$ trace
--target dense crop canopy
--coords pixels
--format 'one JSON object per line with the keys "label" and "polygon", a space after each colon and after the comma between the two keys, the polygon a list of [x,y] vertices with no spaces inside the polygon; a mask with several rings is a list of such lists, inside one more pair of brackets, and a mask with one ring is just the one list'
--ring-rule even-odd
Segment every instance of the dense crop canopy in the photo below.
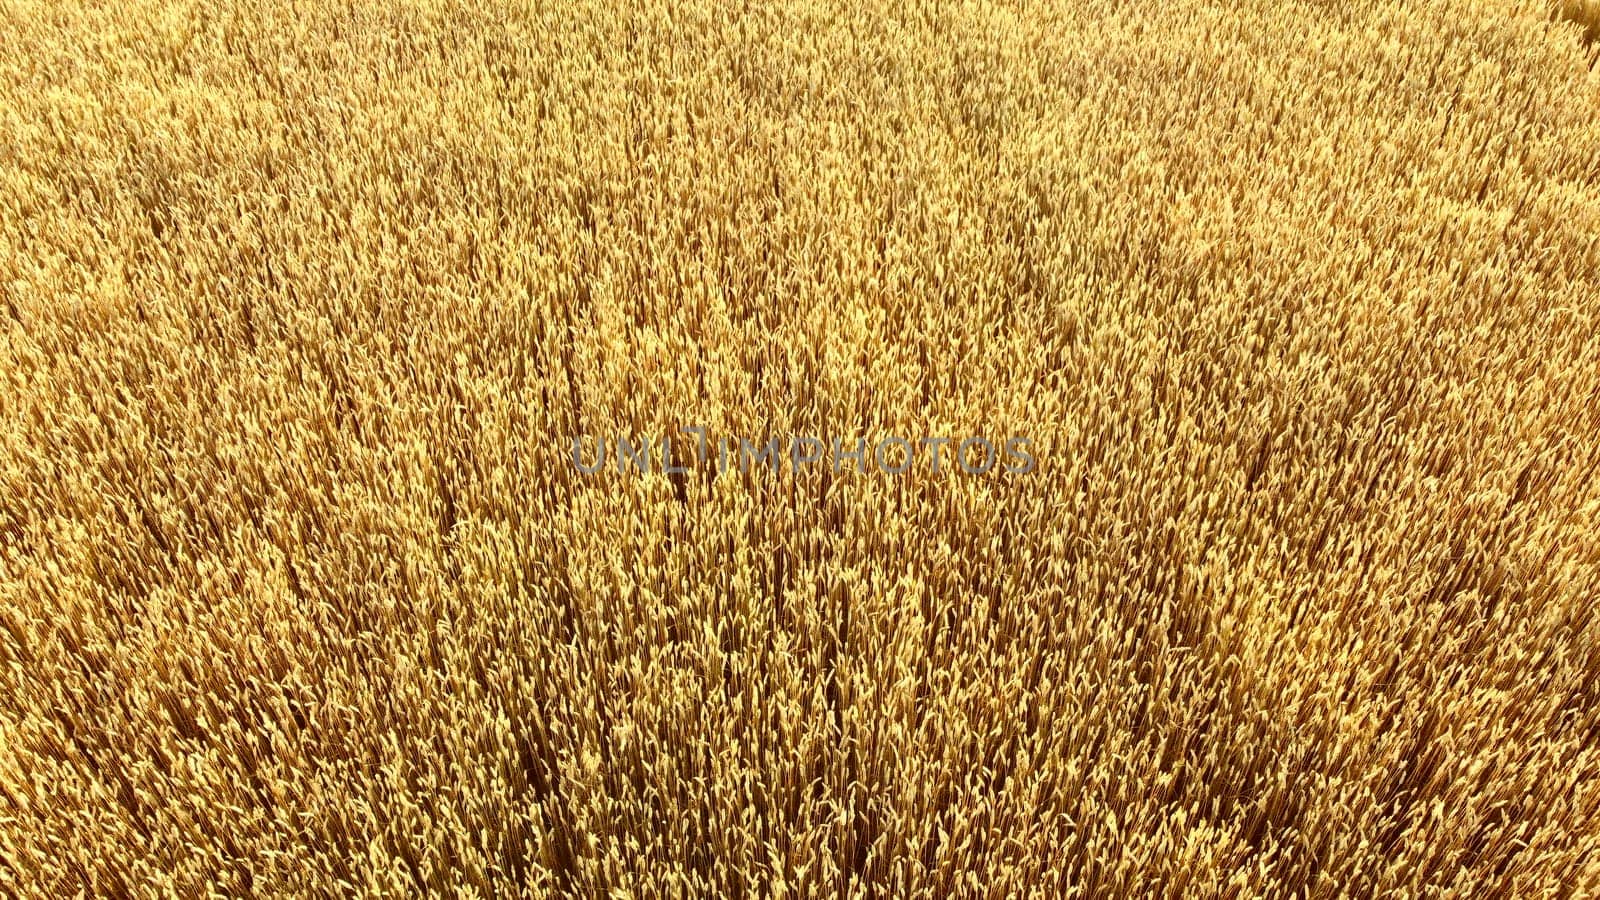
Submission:
{"label": "dense crop canopy", "polygon": [[[875,897],[1594,896],[1600,879],[1600,6],[1575,0],[934,2],[806,0],[0,0],[0,894],[24,896]],[[777,447],[778,464],[741,466],[687,453],[697,434]],[[926,441],[976,439],[1001,464],[930,466]],[[644,472],[574,465],[623,439],[651,447]],[[862,450],[861,465],[794,464],[802,440]]]}

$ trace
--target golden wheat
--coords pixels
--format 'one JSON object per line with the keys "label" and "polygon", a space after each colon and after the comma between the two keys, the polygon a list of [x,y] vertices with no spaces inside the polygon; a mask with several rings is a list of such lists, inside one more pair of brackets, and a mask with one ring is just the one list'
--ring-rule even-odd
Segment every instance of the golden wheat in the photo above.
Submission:
{"label": "golden wheat", "polygon": [[[0,26],[0,893],[17,896],[886,897],[1566,897],[1600,892],[1600,71],[1596,6],[1574,0],[1014,2],[619,0],[2,0]],[[572,440],[684,434],[751,439],[1018,436],[1032,440],[1033,471],[723,467],[701,458],[685,473],[580,472]]]}

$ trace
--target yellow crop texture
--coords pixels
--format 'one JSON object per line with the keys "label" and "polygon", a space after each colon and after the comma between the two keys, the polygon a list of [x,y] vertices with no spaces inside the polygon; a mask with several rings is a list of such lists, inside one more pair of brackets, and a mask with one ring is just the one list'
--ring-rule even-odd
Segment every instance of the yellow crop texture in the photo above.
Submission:
{"label": "yellow crop texture", "polygon": [[[1592,0],[1006,0],[0,0],[0,896],[602,898],[1586,897],[1600,895],[1600,10]],[[1027,437],[1031,472],[729,467],[698,458],[687,473],[578,470],[572,441],[681,435],[692,427],[715,438]]]}

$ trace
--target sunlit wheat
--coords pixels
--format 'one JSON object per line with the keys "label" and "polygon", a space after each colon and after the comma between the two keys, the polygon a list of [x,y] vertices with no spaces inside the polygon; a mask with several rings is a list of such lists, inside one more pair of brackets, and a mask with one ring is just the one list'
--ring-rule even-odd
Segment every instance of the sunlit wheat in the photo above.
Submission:
{"label": "sunlit wheat", "polygon": [[[0,895],[34,897],[1570,897],[1600,893],[1600,60],[1593,2],[1530,0],[903,2],[660,0],[0,0]],[[571,461],[574,437],[679,435],[687,427],[737,437],[1023,436],[1034,442],[1032,471],[778,471],[698,464],[687,474],[582,473]]]}

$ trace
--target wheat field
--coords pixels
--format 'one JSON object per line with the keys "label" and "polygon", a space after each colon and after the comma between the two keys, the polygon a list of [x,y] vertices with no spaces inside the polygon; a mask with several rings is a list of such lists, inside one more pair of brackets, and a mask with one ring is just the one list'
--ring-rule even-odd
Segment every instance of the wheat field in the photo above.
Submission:
{"label": "wheat field", "polygon": [[[1586,0],[932,2],[928,0],[0,0],[0,895],[21,897],[934,898],[1600,896],[1600,72],[1600,5]],[[694,443],[695,439],[912,441],[903,472],[863,457],[735,467],[698,452],[678,471],[586,466],[601,441]],[[932,470],[923,437],[1025,439],[1034,466]]]}

